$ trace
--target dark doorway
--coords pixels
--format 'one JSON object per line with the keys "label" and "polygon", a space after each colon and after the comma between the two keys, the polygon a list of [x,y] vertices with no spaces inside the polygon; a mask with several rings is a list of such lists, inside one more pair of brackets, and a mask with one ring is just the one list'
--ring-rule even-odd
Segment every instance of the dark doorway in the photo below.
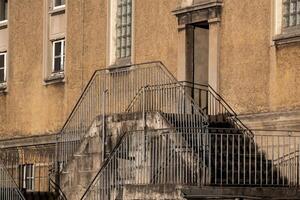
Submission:
{"label": "dark doorway", "polygon": [[195,83],[207,85],[208,83],[208,76],[209,70],[208,72],[209,52],[209,28],[208,24],[202,23],[204,24],[198,23],[200,24],[194,24],[193,39],[193,72],[192,70],[193,76],[192,74],[193,79],[192,82]]}

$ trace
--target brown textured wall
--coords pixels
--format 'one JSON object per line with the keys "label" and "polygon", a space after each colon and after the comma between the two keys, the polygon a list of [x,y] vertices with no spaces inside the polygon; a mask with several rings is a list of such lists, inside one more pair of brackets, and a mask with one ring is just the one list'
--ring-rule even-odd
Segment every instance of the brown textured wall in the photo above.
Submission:
{"label": "brown textured wall", "polygon": [[[56,87],[52,87],[46,90],[42,84],[42,77],[43,39],[43,2],[31,0],[26,1],[10,0],[9,33],[9,92],[6,96],[1,96],[5,101],[7,112],[6,118],[7,120],[5,133],[17,135],[30,132],[50,131],[55,129],[55,123],[61,119],[62,115],[58,112],[61,102],[53,98],[53,96],[59,99],[63,97],[63,92],[62,88]],[[54,109],[51,113],[48,111]]]}
{"label": "brown textured wall", "polygon": [[[30,0],[26,1],[10,0],[9,33],[9,89],[7,95],[0,95],[0,134],[9,135],[41,134],[59,131],[91,76],[94,70],[105,67],[107,59],[107,14],[108,6],[106,0],[68,0],[67,12],[66,83],[43,85],[43,1]],[[219,74],[220,78],[220,92],[238,113],[253,113],[294,109],[300,107],[299,83],[300,45],[296,44],[281,46],[277,48],[277,63],[270,60],[272,51],[270,46],[271,16],[271,0],[224,0],[224,4],[221,22],[221,53]],[[178,37],[176,17],[170,12],[177,7],[178,0],[135,0],[134,17],[133,59],[135,63],[157,60],[163,61],[170,71],[175,75],[177,71],[177,47]]]}
{"label": "brown textured wall", "polygon": [[[81,0],[76,0],[68,1],[67,13],[68,19],[67,23],[66,72],[66,83],[53,84],[45,86],[43,80],[43,1],[30,0],[26,1],[11,0],[10,5],[9,28],[9,89],[7,95],[0,95],[1,111],[0,121],[1,119],[0,132],[3,135],[16,136],[20,135],[52,133],[59,131],[80,95],[81,91],[89,79],[94,70],[105,66],[106,36],[106,1],[89,0],[85,0],[83,5]],[[84,39],[84,46],[82,42]]]}
{"label": "brown textured wall", "polygon": [[[0,96],[1,110],[0,118],[1,122],[0,131],[1,135],[13,136],[51,133],[59,131],[74,106],[84,87],[95,70],[106,66],[107,38],[107,0],[69,0],[67,4],[66,58],[65,83],[51,84],[47,86],[43,84],[43,1],[30,0],[26,1],[10,0],[9,31],[9,87],[8,94]],[[162,60],[176,75],[177,51],[177,24],[176,17],[170,12],[177,6],[177,0],[135,0],[135,9],[134,62],[137,63],[155,60]]]}
{"label": "brown textured wall", "polygon": [[271,46],[271,36],[272,19],[271,13],[272,5],[270,0],[245,0],[241,1],[237,0],[225,0],[222,14],[221,45],[220,80],[220,92],[234,109],[242,114],[247,114],[265,112],[274,112],[296,110],[300,108],[300,72],[299,68],[300,64],[300,43],[295,43],[287,45],[276,46]]}
{"label": "brown textured wall", "polygon": [[67,99],[66,103],[67,109],[65,116],[68,116],[74,106],[82,91],[96,69],[99,69],[105,67],[106,61],[106,43],[107,5],[107,1],[89,0],[68,0],[67,21],[67,50],[66,54],[67,67],[66,72],[67,76],[67,80],[66,84],[67,88]]}
{"label": "brown textured wall", "polygon": [[300,108],[300,48],[300,43],[295,43],[293,44],[285,45],[277,47],[277,64],[272,74],[271,91],[272,89],[271,102],[272,102],[271,106],[272,110],[295,110]]}
{"label": "brown textured wall", "polygon": [[177,6],[177,0],[135,0],[135,7],[134,46],[135,57],[134,59],[136,63],[155,60],[159,60],[163,62],[169,69],[176,76],[177,68],[177,42],[178,38],[177,25],[177,20],[175,16],[171,13]]}
{"label": "brown textured wall", "polygon": [[270,110],[269,105],[270,63],[269,57],[270,45],[271,1],[267,0],[225,0],[224,5],[221,22],[222,29],[221,34],[221,50],[220,73],[220,92],[234,109],[240,113],[253,113],[266,111]]}

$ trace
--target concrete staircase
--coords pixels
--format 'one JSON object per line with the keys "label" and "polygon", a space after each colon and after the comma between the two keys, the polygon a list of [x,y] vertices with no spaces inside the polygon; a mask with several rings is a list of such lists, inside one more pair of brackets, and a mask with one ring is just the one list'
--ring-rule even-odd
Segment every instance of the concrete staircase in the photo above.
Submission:
{"label": "concrete staircase", "polygon": [[[72,161],[67,164],[62,170],[60,174],[60,187],[68,199],[78,199],[82,196],[102,165],[104,153],[109,154],[119,140],[119,139],[124,132],[132,130],[143,130],[144,126],[143,117],[141,113],[131,113],[129,114],[126,113],[120,114],[109,115],[105,117],[105,132],[106,136],[107,152],[103,152],[103,116],[98,116],[93,123],[80,146],[74,155]],[[162,118],[160,114],[154,112],[152,113],[147,113],[146,118],[146,124],[149,129],[154,129],[167,128],[169,127],[166,121]]]}

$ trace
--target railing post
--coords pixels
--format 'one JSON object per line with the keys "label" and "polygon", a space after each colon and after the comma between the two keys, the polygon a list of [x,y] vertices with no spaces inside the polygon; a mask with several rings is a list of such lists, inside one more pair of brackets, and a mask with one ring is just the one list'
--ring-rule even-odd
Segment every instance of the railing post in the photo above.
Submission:
{"label": "railing post", "polygon": [[143,87],[142,94],[142,108],[143,122],[143,128],[145,134],[146,126],[146,120],[145,105],[146,107],[145,102],[145,87]]}
{"label": "railing post", "polygon": [[144,140],[144,161],[146,161],[146,139],[147,141],[146,132],[146,112],[145,97],[145,92],[146,88],[144,85],[142,92],[142,110],[143,124]]}
{"label": "railing post", "polygon": [[[107,145],[106,130],[106,125],[105,121],[106,119],[105,115],[106,101],[105,96],[106,98],[106,94],[108,91],[107,89],[102,92],[102,160],[104,161],[106,158],[106,152],[107,154],[106,149],[107,151],[106,147]],[[101,144],[101,141],[100,142]]]}
{"label": "railing post", "polygon": [[[60,134],[62,133],[60,133],[56,135],[56,141],[55,156],[55,173],[54,171],[55,175],[54,173],[55,177],[55,182],[59,187],[60,185],[60,177],[59,170],[60,172],[59,159],[59,146]],[[55,189],[55,193],[57,194],[59,193],[59,189],[57,186]]]}

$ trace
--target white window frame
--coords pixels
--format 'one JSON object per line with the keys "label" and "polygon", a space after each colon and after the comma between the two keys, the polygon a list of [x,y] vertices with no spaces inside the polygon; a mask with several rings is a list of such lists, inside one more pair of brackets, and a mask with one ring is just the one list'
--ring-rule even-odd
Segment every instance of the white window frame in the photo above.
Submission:
{"label": "white window frame", "polygon": [[[34,191],[35,175],[35,168],[33,164],[24,164],[23,166],[22,164],[23,171],[22,169],[23,173],[23,181],[22,186],[23,184],[23,189],[25,189],[29,191]],[[32,166],[32,175],[31,177],[27,176],[28,166]],[[27,188],[27,181],[29,181],[30,179],[32,188]]]}
{"label": "white window frame", "polygon": [[3,82],[0,82],[0,85],[2,83],[6,83],[7,78],[6,80],[6,78],[7,74],[6,76],[7,70],[7,52],[0,52],[0,56],[3,56],[4,54],[4,64],[3,68],[0,68],[1,69],[5,70],[4,71],[4,78]]}
{"label": "white window frame", "polygon": [[[59,39],[61,40],[56,40],[52,42],[52,74],[55,73],[59,73],[64,72],[65,68],[65,39]],[[59,56],[55,56],[55,45],[56,43],[60,43],[60,42],[62,43],[61,48],[61,54]],[[60,71],[55,71],[55,58],[57,58],[60,57],[61,59],[61,67]]]}
{"label": "white window frame", "polygon": [[[117,14],[116,25],[117,26],[116,31],[116,57],[118,60],[130,58],[132,53],[131,48],[132,50],[132,18],[133,4],[132,0],[126,0],[126,4],[124,5],[124,4],[123,0],[117,0],[117,11],[116,16]],[[124,6],[126,7],[126,11],[125,16],[122,12]],[[130,13],[129,13],[127,9],[128,7],[129,1],[131,2],[130,5]],[[130,27],[130,34],[128,34],[128,27]],[[127,22],[124,26],[123,21],[123,20]],[[121,11],[119,14],[119,9],[121,9]],[[130,19],[129,23],[128,21],[129,17]],[[124,29],[125,27],[125,33],[124,31],[123,27]],[[130,14],[130,18],[128,15]]]}
{"label": "white window frame", "polygon": [[65,4],[57,6],[56,5],[56,0],[52,0],[53,4],[53,10],[60,9],[61,8],[65,8],[66,2],[66,0],[65,0]]}
{"label": "white window frame", "polygon": [[4,24],[8,22],[8,3],[9,3],[7,0],[7,5],[6,14],[6,16],[7,14],[6,19],[2,20],[0,20],[0,24]]}
{"label": "white window frame", "polygon": [[135,16],[135,0],[132,0],[131,5],[131,39],[130,37],[131,43],[130,52],[130,56],[122,58],[117,58],[117,12],[118,4],[117,0],[111,0],[110,2],[109,0],[108,11],[109,14],[107,19],[108,23],[108,27],[107,38],[108,43],[107,54],[108,52],[107,61],[108,65],[112,66],[116,66],[121,65],[133,63],[134,57],[134,39],[135,35],[134,28],[135,20],[134,22]]}

